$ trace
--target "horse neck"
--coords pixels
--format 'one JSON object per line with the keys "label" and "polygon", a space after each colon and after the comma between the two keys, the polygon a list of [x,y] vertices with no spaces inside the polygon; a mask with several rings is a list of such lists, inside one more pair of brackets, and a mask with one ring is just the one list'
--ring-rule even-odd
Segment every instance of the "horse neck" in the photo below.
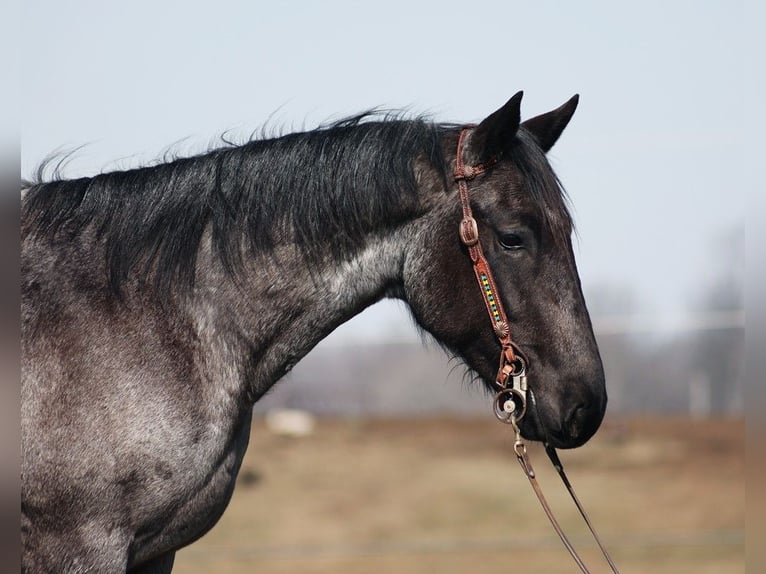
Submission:
{"label": "horse neck", "polygon": [[340,261],[328,257],[320,263],[307,264],[306,260],[294,247],[281,247],[274,254],[249,261],[238,275],[226,274],[208,247],[202,249],[191,310],[212,372],[229,373],[234,385],[244,385],[250,400],[256,401],[322,339],[341,324],[388,294],[396,291],[401,282],[401,270],[407,231],[400,227],[397,231],[371,238],[351,257]]}

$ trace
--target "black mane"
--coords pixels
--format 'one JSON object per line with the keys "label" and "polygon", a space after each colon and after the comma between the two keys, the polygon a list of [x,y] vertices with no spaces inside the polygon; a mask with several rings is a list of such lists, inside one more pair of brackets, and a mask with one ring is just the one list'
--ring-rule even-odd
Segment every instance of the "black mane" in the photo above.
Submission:
{"label": "black mane", "polygon": [[271,249],[280,238],[289,237],[308,254],[317,245],[331,244],[335,255],[342,257],[356,250],[366,234],[390,224],[417,205],[413,159],[420,155],[443,171],[445,163],[441,147],[441,127],[423,120],[381,119],[367,113],[310,131],[218,149],[197,156],[177,159],[155,166],[101,174],[93,177],[37,183],[27,191],[23,215],[30,232],[53,238],[61,231],[74,236],[90,225],[105,241],[111,285],[116,291],[139,260],[156,269],[155,280],[165,289],[177,278],[187,285],[192,285],[196,258],[204,230],[210,225],[214,247],[229,271],[233,271],[241,260],[243,243],[257,254]]}

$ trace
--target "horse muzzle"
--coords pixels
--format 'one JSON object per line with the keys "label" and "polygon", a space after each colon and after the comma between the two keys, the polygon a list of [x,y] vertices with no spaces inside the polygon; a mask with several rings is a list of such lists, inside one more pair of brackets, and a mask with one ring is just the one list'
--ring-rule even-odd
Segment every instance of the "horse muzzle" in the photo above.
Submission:
{"label": "horse muzzle", "polygon": [[520,426],[524,437],[530,440],[540,441],[559,449],[567,449],[576,448],[586,443],[598,430],[604,418],[607,400],[605,388],[602,384],[600,389],[576,392],[566,396],[554,404],[550,404],[540,392],[536,393],[532,387],[529,392],[527,413]]}

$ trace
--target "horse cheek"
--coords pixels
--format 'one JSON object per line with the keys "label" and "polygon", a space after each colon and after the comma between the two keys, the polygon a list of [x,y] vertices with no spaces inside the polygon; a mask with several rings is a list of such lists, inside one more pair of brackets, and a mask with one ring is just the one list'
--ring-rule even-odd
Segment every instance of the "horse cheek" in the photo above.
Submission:
{"label": "horse cheek", "polygon": [[481,326],[481,320],[486,318],[475,312],[476,305],[482,305],[478,295],[468,256],[456,245],[454,249],[439,249],[427,254],[421,254],[410,259],[404,277],[406,298],[412,313],[418,324],[445,345],[453,350],[461,346],[468,340],[475,337]]}

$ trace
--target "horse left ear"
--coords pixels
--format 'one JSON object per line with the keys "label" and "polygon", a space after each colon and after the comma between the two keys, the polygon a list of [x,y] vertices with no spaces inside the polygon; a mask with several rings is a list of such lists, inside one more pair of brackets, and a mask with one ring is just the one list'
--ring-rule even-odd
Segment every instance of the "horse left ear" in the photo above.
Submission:
{"label": "horse left ear", "polygon": [[580,95],[576,94],[568,101],[557,109],[541,115],[537,116],[525,121],[520,125],[532,134],[544,152],[548,152],[553,146],[559,138],[561,134],[568,124],[577,107]]}
{"label": "horse left ear", "polygon": [[519,91],[502,107],[485,118],[473,131],[468,144],[469,151],[477,157],[480,162],[486,162],[500,155],[514,140],[520,124],[520,106],[524,91]]}

